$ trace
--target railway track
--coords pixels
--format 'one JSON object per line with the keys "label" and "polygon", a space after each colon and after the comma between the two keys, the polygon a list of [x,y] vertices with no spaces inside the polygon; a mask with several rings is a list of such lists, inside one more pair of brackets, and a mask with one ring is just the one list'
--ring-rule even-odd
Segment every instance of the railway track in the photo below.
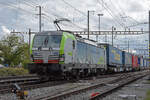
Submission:
{"label": "railway track", "polygon": [[1,80],[14,79],[24,78],[28,78],[33,77],[31,78],[36,77],[38,76],[36,75],[23,75],[21,76],[6,76],[0,77],[0,81]]}
{"label": "railway track", "polygon": [[[110,93],[111,89],[109,88],[108,90],[109,85],[114,84],[120,84],[115,86],[117,89],[119,85],[120,86],[124,86],[120,83],[126,84],[122,81],[127,81],[127,83],[130,78],[137,78],[142,77],[148,73],[146,71],[144,75],[143,72],[133,72],[131,73],[122,73],[110,75],[104,75],[96,77],[96,79],[94,80],[90,78],[92,77],[88,78],[90,79],[86,78],[82,80],[75,80],[65,81],[67,80],[62,81],[58,81],[42,82],[35,80],[36,81],[30,80],[32,81],[26,81],[18,83],[19,86],[24,90],[28,90],[29,92],[29,97],[26,99],[31,100],[55,100],[62,99],[66,98],[68,100],[67,98],[73,96],[78,97],[78,95],[82,94],[83,92],[84,96],[86,94],[89,94],[85,97],[89,97],[85,99],[89,100],[87,99],[95,100],[95,98],[102,97],[106,95],[108,93]],[[10,93],[12,87],[10,86],[14,83],[9,83],[8,85],[6,81],[6,84],[0,84],[0,94],[5,93]],[[90,95],[94,89],[98,89],[96,88],[100,88],[101,92],[100,90],[101,95],[95,96],[94,98],[90,98]],[[40,90],[44,92],[43,93],[45,94],[39,94],[35,96],[30,96],[33,95],[35,93],[36,94],[37,94],[36,92]],[[45,93],[45,90],[42,90],[42,88],[47,88],[48,93]],[[54,89],[49,91],[49,89],[52,89],[52,88]],[[34,93],[33,93],[29,91],[33,91]],[[137,76],[138,77],[133,77],[133,76]],[[79,99],[74,99],[77,100]],[[130,80],[134,80],[132,79]],[[103,89],[105,90],[102,90]],[[108,91],[105,91],[106,90]]]}
{"label": "railway track", "polygon": [[70,82],[72,82],[75,80],[65,81],[67,80],[55,81],[42,81],[36,76],[31,77],[33,76],[20,76],[16,77],[10,77],[12,79],[9,79],[9,77],[2,78],[1,78],[2,80],[0,82],[0,94],[11,93],[12,91],[13,86],[16,82],[21,88],[21,89],[25,90],[29,90],[38,88],[47,87],[58,85],[63,84]]}
{"label": "railway track", "polygon": [[127,80],[122,80],[118,82],[117,81],[117,86],[110,86],[106,85],[109,87],[105,87],[105,90],[101,91],[101,94],[95,96],[90,98],[90,100],[97,100],[101,99],[106,96],[112,93],[125,85],[126,85],[135,81],[147,75],[138,75],[134,77],[129,77],[125,79]]}
{"label": "railway track", "polygon": [[[73,100],[81,100],[86,98],[86,100],[90,99],[91,100],[97,100],[102,97],[107,95],[117,89],[123,86],[140,78],[145,76],[150,73],[148,72],[136,72],[132,73],[126,73],[118,75],[118,77],[115,77],[111,79],[111,78],[104,80],[103,80],[100,82],[94,83],[96,84],[92,83],[88,83],[85,85],[84,86],[80,84],[81,85],[75,85],[75,84],[69,87],[69,86],[63,87],[65,88],[60,88],[58,91],[56,88],[56,90],[52,92],[54,93],[49,93],[45,95],[35,96],[37,97],[28,98],[31,100],[68,100],[73,99],[70,97],[74,97],[78,98]],[[93,92],[93,91],[97,93],[98,93],[98,94],[91,98],[89,95]],[[77,97],[81,97],[80,99]],[[114,86],[109,86],[112,85]],[[101,91],[96,91],[99,90]],[[57,90],[57,92],[55,91]],[[82,98],[81,96],[82,94]],[[85,94],[85,98],[84,96]],[[68,99],[69,98],[71,99]]]}
{"label": "railway track", "polygon": [[[74,82],[78,80],[73,80],[67,81],[63,80],[65,81],[57,81],[45,82],[39,81],[39,78],[35,75],[28,75],[26,76],[14,76],[4,77],[0,77],[0,94],[5,93],[10,93],[13,87],[13,84],[16,83],[22,88],[25,90],[33,89],[38,88],[52,86],[63,84],[71,82]],[[100,75],[102,76],[98,76],[98,78],[105,78],[110,77],[109,75]],[[93,78],[94,77],[87,77],[89,78],[84,78],[84,80],[89,80]],[[118,76],[118,74],[112,74],[111,77],[114,77]]]}
{"label": "railway track", "polygon": [[0,77],[0,94],[5,93],[11,92],[12,87],[14,83],[16,83],[20,85],[24,85],[31,84],[35,83],[39,81],[39,78],[35,75],[28,75],[26,76],[14,76],[4,77]]}

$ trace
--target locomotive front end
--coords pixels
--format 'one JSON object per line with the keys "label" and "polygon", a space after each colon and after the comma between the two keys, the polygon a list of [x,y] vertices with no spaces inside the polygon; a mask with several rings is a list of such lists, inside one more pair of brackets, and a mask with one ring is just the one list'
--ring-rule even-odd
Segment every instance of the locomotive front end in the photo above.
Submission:
{"label": "locomotive front end", "polygon": [[31,58],[33,62],[33,63],[28,65],[30,66],[28,67],[31,73],[37,73],[38,75],[45,76],[43,75],[48,76],[47,74],[54,75],[52,76],[56,76],[60,74],[61,74],[61,68],[59,63],[64,61],[64,57],[61,55],[60,54],[60,46],[62,38],[62,32],[58,31],[54,31],[50,32],[43,32],[39,33],[34,36],[31,51],[30,49],[31,54]]}
{"label": "locomotive front end", "polygon": [[61,39],[62,35],[58,34],[52,35],[53,34],[48,35],[40,34],[41,35],[37,35],[34,37],[32,51],[32,58],[34,63],[46,63],[44,64],[49,63],[59,63],[59,55],[60,47]]}

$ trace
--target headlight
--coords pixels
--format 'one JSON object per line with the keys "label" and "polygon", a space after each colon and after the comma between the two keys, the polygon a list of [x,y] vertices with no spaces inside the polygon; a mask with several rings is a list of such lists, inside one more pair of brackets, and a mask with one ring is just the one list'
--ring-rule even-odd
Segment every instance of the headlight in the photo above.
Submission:
{"label": "headlight", "polygon": [[64,61],[64,58],[60,58],[59,61]]}
{"label": "headlight", "polygon": [[63,54],[64,55],[60,55],[59,60],[60,61],[64,61],[65,59],[65,55]]}

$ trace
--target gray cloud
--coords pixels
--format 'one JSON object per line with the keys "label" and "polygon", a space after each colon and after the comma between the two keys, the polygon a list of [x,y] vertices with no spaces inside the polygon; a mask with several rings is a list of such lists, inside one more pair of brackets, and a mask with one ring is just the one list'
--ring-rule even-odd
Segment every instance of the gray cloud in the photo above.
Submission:
{"label": "gray cloud", "polygon": [[130,3],[131,4],[127,6],[128,12],[132,13],[136,13],[141,12],[145,10],[143,5],[142,4],[142,3],[134,1]]}

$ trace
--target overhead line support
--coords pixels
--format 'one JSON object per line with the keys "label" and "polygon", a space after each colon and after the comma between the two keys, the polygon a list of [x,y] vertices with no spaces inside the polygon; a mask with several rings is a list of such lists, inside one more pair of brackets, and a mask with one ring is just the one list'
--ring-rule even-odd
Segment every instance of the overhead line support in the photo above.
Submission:
{"label": "overhead line support", "polygon": [[149,13],[149,48],[148,46],[149,50],[149,65],[150,63],[150,10]]}
{"label": "overhead line support", "polygon": [[[90,32],[86,31],[73,31],[74,34],[83,35],[112,35],[112,32],[113,31],[88,31]],[[115,31],[113,34],[114,35],[139,35],[147,33],[149,33],[149,31]]]}

